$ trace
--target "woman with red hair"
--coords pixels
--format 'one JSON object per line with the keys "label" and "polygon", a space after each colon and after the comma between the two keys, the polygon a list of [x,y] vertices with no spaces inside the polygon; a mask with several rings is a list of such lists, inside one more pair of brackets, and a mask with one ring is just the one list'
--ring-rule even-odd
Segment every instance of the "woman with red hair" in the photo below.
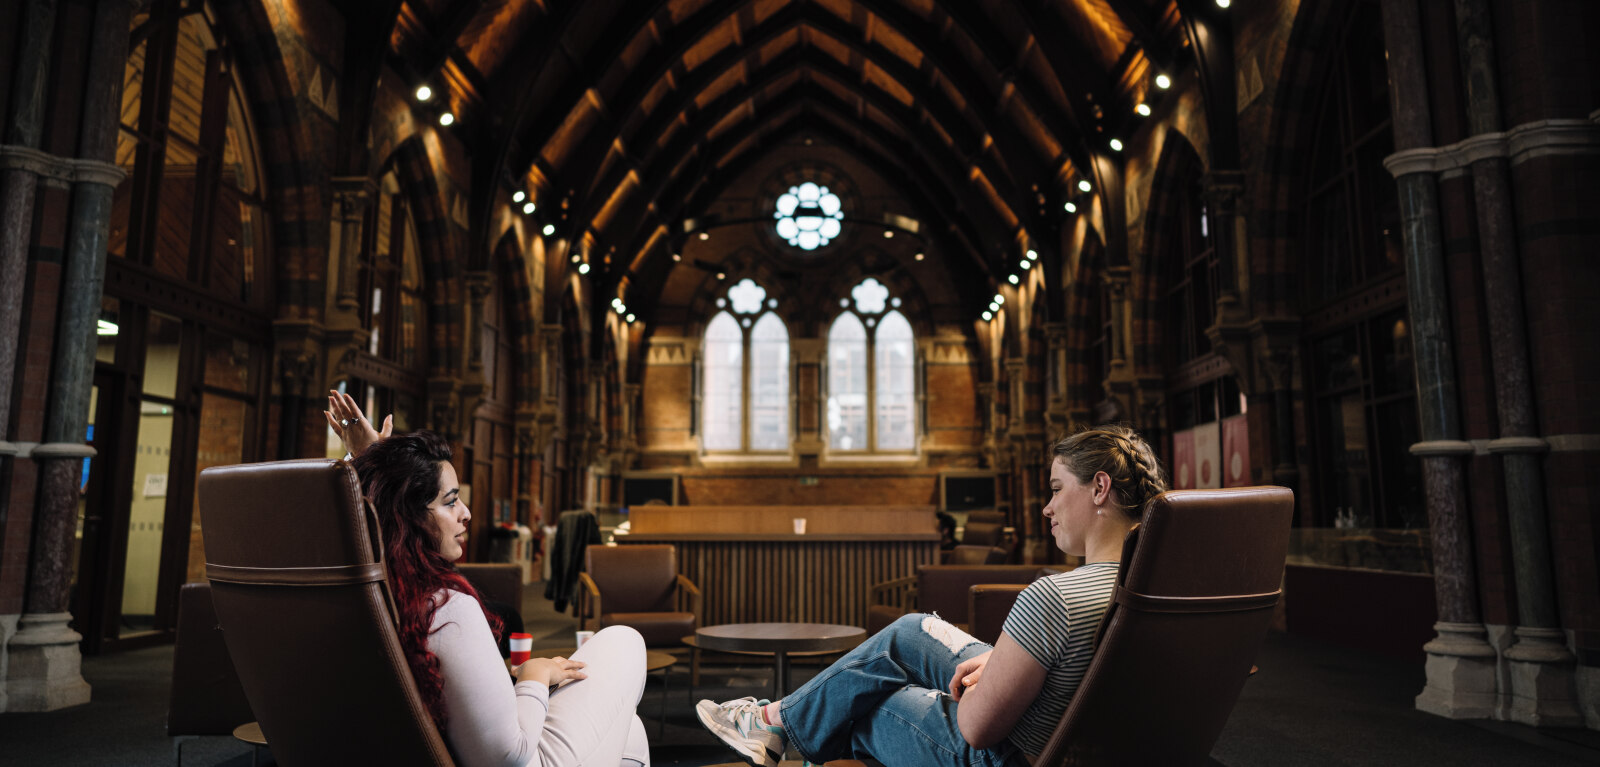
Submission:
{"label": "woman with red hair", "polygon": [[501,621],[484,609],[472,587],[452,565],[461,557],[471,513],[463,501],[448,442],[429,430],[391,437],[392,417],[376,432],[349,395],[330,391],[326,419],[351,452],[364,494],[378,515],[390,583],[398,614],[400,640],[420,693],[457,762],[467,767],[482,765],[561,767],[568,765],[650,765],[648,744],[636,712],[646,675],[644,641],[634,629],[618,626],[601,630],[570,658],[533,658],[515,669],[516,684],[509,682],[496,643]]}

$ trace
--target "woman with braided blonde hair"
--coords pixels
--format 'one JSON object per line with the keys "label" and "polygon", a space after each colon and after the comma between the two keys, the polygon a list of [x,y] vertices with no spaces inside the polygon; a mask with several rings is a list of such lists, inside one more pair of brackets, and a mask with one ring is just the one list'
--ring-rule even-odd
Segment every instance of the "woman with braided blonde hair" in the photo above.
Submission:
{"label": "woman with braided blonde hair", "polygon": [[1020,594],[993,648],[934,615],[907,615],[863,643],[793,693],[777,702],[746,698],[719,704],[705,699],[696,706],[702,724],[752,764],[774,767],[790,745],[812,764],[852,757],[872,757],[888,765],[975,765],[1021,767],[1042,751],[1090,664],[1095,637],[1116,581],[1124,537],[1139,520],[1148,501],[1168,488],[1165,476],[1152,450],[1136,432],[1124,426],[1104,426],[1076,432],[1052,445],[1048,500],[1043,511],[1052,538],[1062,551],[1086,562],[1072,571],[1038,579]]}

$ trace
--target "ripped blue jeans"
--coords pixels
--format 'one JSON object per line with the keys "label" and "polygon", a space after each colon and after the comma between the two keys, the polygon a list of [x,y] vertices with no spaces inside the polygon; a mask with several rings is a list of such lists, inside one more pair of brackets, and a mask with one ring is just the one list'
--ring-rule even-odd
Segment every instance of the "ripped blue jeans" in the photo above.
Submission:
{"label": "ripped blue jeans", "polygon": [[975,639],[939,618],[910,613],[864,642],[780,702],[783,725],[791,745],[806,759],[816,763],[845,758],[874,758],[889,767],[909,766],[978,765],[985,767],[1010,767],[1027,764],[1024,755],[1008,741],[988,749],[975,749],[964,740],[957,722],[957,703],[947,691],[958,664],[992,649]]}

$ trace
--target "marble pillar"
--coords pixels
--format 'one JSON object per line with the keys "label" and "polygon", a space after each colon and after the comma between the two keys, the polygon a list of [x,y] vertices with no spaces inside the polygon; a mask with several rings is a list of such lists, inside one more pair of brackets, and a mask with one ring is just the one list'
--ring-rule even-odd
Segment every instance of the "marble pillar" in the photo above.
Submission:
{"label": "marble pillar", "polygon": [[45,711],[88,702],[90,688],[81,675],[80,636],[68,627],[72,574],[71,567],[82,460],[94,452],[84,444],[95,361],[94,355],[114,189],[126,174],[110,160],[114,159],[132,5],[124,0],[104,0],[96,4],[87,50],[88,62],[79,133],[79,159],[66,161],[72,172],[72,198],[43,442],[31,452],[39,473],[24,612],[10,647],[8,704],[11,711]]}
{"label": "marble pillar", "polygon": [[1513,212],[1513,193],[1498,96],[1493,30],[1487,0],[1455,0],[1460,57],[1467,87],[1469,138],[1461,144],[1472,174],[1493,371],[1495,408],[1498,418],[1498,438],[1489,442],[1488,451],[1500,457],[1504,477],[1518,611],[1515,643],[1505,653],[1511,680],[1509,719],[1537,726],[1583,726],[1584,719],[1576,704],[1574,681],[1576,657],[1568,650],[1557,612],[1541,458],[1549,446],[1539,435],[1532,387],[1520,265]]}
{"label": "marble pillar", "polygon": [[1431,172],[1396,160],[1410,150],[1421,150],[1433,144],[1432,117],[1428,109],[1428,83],[1417,0],[1381,0],[1382,20],[1386,44],[1396,153],[1384,162],[1396,178],[1402,222],[1409,308],[1413,334],[1421,441],[1410,450],[1421,459],[1431,537],[1438,619],[1435,639],[1427,643],[1426,686],[1416,700],[1418,709],[1454,718],[1484,718],[1492,716],[1495,697],[1495,652],[1487,642],[1478,607],[1468,510],[1464,499],[1463,462],[1472,449],[1462,436],[1439,216],[1437,180]]}
{"label": "marble pillar", "polygon": [[[32,232],[33,206],[38,178],[52,159],[37,150],[40,143],[51,28],[54,20],[54,4],[43,0],[28,0],[18,18],[17,44],[13,53],[9,112],[5,114],[0,146],[0,476],[9,477],[15,449],[7,440],[13,395],[26,274],[27,255]],[[20,615],[0,617],[0,712],[7,711],[9,704],[6,689],[8,647]],[[9,493],[0,498],[0,523],[8,516]]]}

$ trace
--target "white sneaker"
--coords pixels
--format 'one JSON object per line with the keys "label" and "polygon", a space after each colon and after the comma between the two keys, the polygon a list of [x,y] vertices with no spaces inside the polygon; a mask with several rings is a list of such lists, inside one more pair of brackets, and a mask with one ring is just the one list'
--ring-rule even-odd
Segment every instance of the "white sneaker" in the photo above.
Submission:
{"label": "white sneaker", "polygon": [[777,767],[786,749],[785,737],[781,728],[765,724],[761,708],[767,701],[758,701],[751,696],[718,704],[710,700],[702,700],[695,707],[701,724],[751,764],[761,767]]}

